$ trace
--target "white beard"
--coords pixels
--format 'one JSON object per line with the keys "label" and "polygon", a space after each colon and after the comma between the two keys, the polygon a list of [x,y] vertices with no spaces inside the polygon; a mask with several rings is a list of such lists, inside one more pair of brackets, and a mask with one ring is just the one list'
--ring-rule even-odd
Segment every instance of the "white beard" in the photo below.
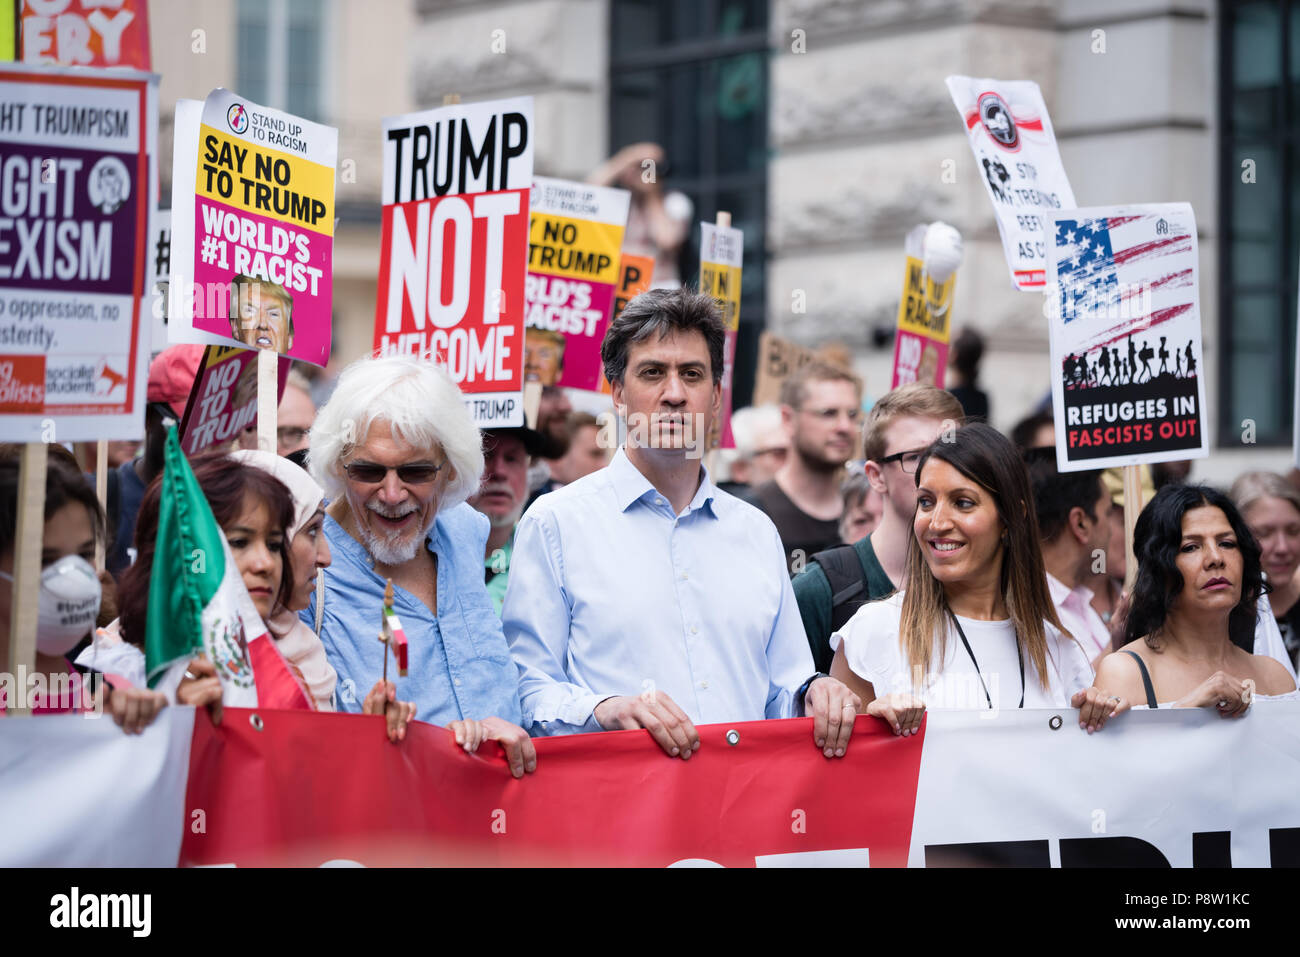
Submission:
{"label": "white beard", "polygon": [[417,555],[436,519],[436,513],[428,526],[416,532],[410,531],[385,534],[375,531],[361,521],[357,522],[361,536],[362,543],[377,563],[389,566],[401,565],[411,560]]}

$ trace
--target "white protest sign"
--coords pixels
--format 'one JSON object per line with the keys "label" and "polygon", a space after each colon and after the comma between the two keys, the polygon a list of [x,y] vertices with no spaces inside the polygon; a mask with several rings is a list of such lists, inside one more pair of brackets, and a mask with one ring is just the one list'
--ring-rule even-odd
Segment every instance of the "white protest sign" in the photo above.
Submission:
{"label": "white protest sign", "polygon": [[1049,218],[1050,237],[1048,305],[1058,466],[1063,472],[1205,457],[1209,452],[1204,426],[1205,405],[1195,217],[1188,203],[1062,210]]}
{"label": "white protest sign", "polygon": [[1045,256],[1050,239],[1045,232],[1044,213],[1075,207],[1075,199],[1060,158],[1048,112],[1037,84],[1029,81],[1007,81],[951,75],[945,80],[956,108],[961,115],[980,174],[993,205],[1013,283],[1020,290],[1040,290],[1046,281]]}

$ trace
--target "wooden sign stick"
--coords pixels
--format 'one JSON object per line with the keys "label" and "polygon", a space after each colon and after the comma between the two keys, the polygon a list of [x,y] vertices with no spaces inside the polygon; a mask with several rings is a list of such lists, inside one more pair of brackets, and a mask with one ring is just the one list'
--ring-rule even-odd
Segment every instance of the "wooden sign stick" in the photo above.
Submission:
{"label": "wooden sign stick", "polygon": [[[101,439],[96,442],[96,457],[95,480],[96,497],[107,519],[108,512],[107,505],[107,451],[108,441]],[[95,568],[97,572],[103,572],[105,565],[105,543],[102,539],[96,542],[95,555]]]}
{"label": "wooden sign stick", "polygon": [[29,714],[26,679],[35,673],[36,665],[36,644],[39,602],[48,447],[43,443],[27,443],[22,446],[20,464],[18,506],[14,545],[14,570],[13,574],[8,655],[8,670],[21,678],[13,686],[18,700],[6,700],[6,712],[12,715]]}
{"label": "wooden sign stick", "polygon": [[[709,474],[716,480],[718,465],[718,458],[721,435],[720,431],[721,418],[712,425],[717,432],[710,431],[710,435],[705,439],[710,444],[705,454],[705,466]],[[730,228],[732,223],[731,212],[720,210],[715,215],[715,225],[721,228]]]}
{"label": "wooden sign stick", "polygon": [[277,428],[278,424],[278,371],[279,355],[268,348],[258,351],[257,364],[257,449],[278,454]]}
{"label": "wooden sign stick", "polygon": [[1142,491],[1139,465],[1123,466],[1124,521],[1125,539],[1126,571],[1123,590],[1130,595],[1137,573],[1137,564],[1134,553],[1134,532],[1137,519],[1142,507]]}

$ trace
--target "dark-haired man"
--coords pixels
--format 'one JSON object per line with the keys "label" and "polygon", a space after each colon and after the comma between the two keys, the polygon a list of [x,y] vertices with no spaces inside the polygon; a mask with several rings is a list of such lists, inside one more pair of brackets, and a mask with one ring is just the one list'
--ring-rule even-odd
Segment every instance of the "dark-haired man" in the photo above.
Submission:
{"label": "dark-haired man", "polygon": [[1113,506],[1111,494],[1098,470],[1058,472],[1054,449],[1040,449],[1025,453],[1035,501],[1043,557],[1051,596],[1063,625],[1081,644],[1093,663],[1110,648],[1110,631],[1092,606],[1093,592],[1084,583],[1092,577],[1094,563],[1104,563],[1112,529],[1110,516]]}
{"label": "dark-haired man", "polygon": [[700,746],[694,724],[813,715],[815,741],[827,756],[843,756],[861,700],[839,681],[815,673],[775,528],[759,510],[715,488],[701,462],[705,439],[720,407],[724,328],[711,298],[680,289],[650,291],[633,299],[605,334],[601,359],[629,437],[608,466],[536,500],[519,523],[502,624],[518,665],[524,723],[534,735],[645,727],[669,755],[687,758]]}

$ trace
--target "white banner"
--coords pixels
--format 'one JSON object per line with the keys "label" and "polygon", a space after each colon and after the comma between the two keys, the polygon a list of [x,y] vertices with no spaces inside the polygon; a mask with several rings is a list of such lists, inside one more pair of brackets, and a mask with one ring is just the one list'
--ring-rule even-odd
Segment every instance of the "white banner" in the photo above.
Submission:
{"label": "white banner", "polygon": [[[41,715],[25,718],[0,718],[0,866],[156,867],[177,865],[183,828],[190,825],[183,810],[195,709],[168,706],[141,735],[126,735],[108,715]],[[192,825],[206,827],[207,822],[196,819]]]}

